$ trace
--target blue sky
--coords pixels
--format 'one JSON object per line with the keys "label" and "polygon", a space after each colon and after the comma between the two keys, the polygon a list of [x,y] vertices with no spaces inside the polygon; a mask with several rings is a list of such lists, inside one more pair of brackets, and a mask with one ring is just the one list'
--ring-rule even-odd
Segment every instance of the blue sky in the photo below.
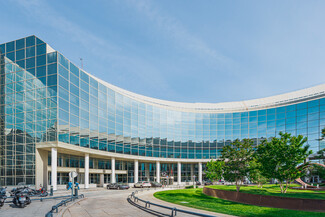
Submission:
{"label": "blue sky", "polygon": [[166,0],[162,1],[132,0],[55,1],[35,0],[10,0],[1,2],[1,11],[0,15],[1,25],[0,43],[35,34],[78,65],[80,65],[80,57],[84,58],[84,70],[110,83],[133,92],[161,99],[185,102],[220,102],[244,100],[270,96],[313,86],[325,82],[324,70],[325,66],[324,54],[325,42],[325,1],[214,1]]}

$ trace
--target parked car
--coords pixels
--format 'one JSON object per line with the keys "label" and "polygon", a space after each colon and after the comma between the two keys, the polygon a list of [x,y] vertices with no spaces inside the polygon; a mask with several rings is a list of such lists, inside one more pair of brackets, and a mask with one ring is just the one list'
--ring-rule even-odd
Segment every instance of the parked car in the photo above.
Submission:
{"label": "parked car", "polygon": [[151,187],[151,183],[150,182],[140,181],[142,182],[138,182],[134,184],[134,187],[137,188]]}
{"label": "parked car", "polygon": [[142,188],[143,187],[142,183],[143,185],[143,182],[138,182],[134,184],[134,188]]}
{"label": "parked car", "polygon": [[107,189],[115,189],[120,190],[129,189],[129,185],[120,183],[112,183],[107,185]]}
{"label": "parked car", "polygon": [[162,184],[157,182],[150,182],[152,188],[153,187],[162,187]]}
{"label": "parked car", "polygon": [[201,184],[201,182],[197,181],[196,180],[195,185],[200,186]]}
{"label": "parked car", "polygon": [[143,182],[142,186],[143,184],[143,187],[147,187],[150,188],[152,186],[150,182]]}
{"label": "parked car", "polygon": [[205,186],[209,185],[213,185],[213,183],[209,180],[205,181],[204,184]]}

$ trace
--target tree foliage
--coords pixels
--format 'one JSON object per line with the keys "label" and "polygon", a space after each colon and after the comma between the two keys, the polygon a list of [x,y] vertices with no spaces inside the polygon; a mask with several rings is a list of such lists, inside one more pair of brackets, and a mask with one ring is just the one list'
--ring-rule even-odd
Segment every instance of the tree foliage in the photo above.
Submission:
{"label": "tree foliage", "polygon": [[257,183],[255,184],[259,185],[257,186],[262,188],[264,186],[262,185],[267,183],[269,179],[268,179],[264,176],[262,174],[260,170],[260,169],[262,165],[255,160],[257,159],[253,159],[250,163],[250,165],[249,180],[253,183]]}
{"label": "tree foliage", "polygon": [[224,161],[218,160],[211,160],[211,161],[207,163],[207,166],[206,177],[212,181],[217,181],[221,179],[222,179],[223,172],[224,166],[225,165]]}
{"label": "tree foliage", "polygon": [[221,158],[225,163],[223,172],[223,176],[225,180],[230,182],[234,182],[236,186],[237,192],[240,190],[240,186],[249,175],[250,168],[249,166],[253,156],[254,151],[253,146],[253,140],[249,139],[244,139],[241,141],[237,139],[231,144],[233,145],[225,146],[223,149]]}
{"label": "tree foliage", "polygon": [[269,179],[274,178],[278,180],[281,189],[281,193],[286,193],[289,183],[298,178],[302,176],[302,172],[297,166],[302,163],[312,152],[308,150],[310,146],[304,145],[307,140],[307,138],[300,135],[298,136],[292,136],[288,133],[284,133],[280,132],[280,138],[274,138],[270,141],[263,141],[258,147],[256,151],[256,157],[257,163],[261,164],[260,170],[262,175]]}
{"label": "tree foliage", "polygon": [[320,159],[318,160],[322,161],[323,165],[325,162],[325,148],[323,149],[318,151],[314,157],[314,159]]}
{"label": "tree foliage", "polygon": [[314,165],[308,165],[310,166],[306,167],[306,173],[305,177],[312,178],[314,176],[319,176],[320,179],[325,179],[325,168],[319,165],[318,165],[312,164]]}

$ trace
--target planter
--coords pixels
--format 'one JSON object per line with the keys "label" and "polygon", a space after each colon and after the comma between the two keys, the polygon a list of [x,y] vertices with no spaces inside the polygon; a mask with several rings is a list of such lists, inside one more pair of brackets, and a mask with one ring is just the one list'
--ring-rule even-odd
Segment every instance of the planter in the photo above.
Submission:
{"label": "planter", "polygon": [[269,207],[278,208],[309,211],[325,212],[325,200],[319,199],[312,199],[292,198],[276,196],[270,196],[244,193],[233,191],[221,190],[204,187],[203,192],[206,195],[235,202],[253,205]]}

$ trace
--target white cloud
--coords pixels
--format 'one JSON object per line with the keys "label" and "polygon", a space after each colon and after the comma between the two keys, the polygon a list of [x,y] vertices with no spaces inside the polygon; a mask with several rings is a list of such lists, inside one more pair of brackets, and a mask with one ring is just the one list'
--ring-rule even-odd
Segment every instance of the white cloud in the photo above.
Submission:
{"label": "white cloud", "polygon": [[218,64],[226,65],[233,64],[233,61],[219,52],[213,49],[207,44],[202,39],[198,38],[192,34],[184,27],[180,21],[168,15],[162,14],[158,9],[153,6],[151,1],[145,0],[130,0],[127,2],[141,14],[145,16],[153,23],[152,27],[155,28],[163,34],[164,34],[186,49],[205,59]]}
{"label": "white cloud", "polygon": [[[57,33],[62,34],[69,40],[77,42],[93,55],[98,56],[102,61],[120,64],[121,70],[127,68],[132,70],[133,74],[131,75],[134,79],[141,80],[142,84],[152,88],[159,90],[164,89],[172,93],[172,91],[161,72],[154,66],[145,60],[141,59],[137,56],[133,56],[115,44],[110,43],[109,41],[102,38],[87,30],[78,24],[70,21],[63,15],[56,11],[45,2],[47,1],[37,0],[31,0],[27,1],[23,0],[13,0],[22,7],[22,11],[29,16],[31,16],[40,23],[45,26],[53,28]],[[117,77],[126,75],[122,72],[120,73],[114,72],[117,76],[116,80],[123,80],[123,78],[119,78]],[[110,72],[102,72],[102,74],[106,74]],[[89,72],[93,74],[97,72]]]}

